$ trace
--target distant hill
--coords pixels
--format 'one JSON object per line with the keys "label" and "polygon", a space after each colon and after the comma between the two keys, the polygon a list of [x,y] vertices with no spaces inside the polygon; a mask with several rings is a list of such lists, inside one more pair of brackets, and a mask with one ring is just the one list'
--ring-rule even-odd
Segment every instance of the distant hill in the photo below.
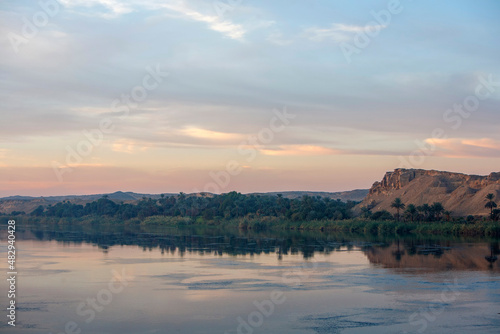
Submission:
{"label": "distant hill", "polygon": [[[40,205],[45,206],[52,205],[64,201],[69,201],[73,203],[83,205],[96,200],[105,196],[116,202],[135,203],[144,197],[154,199],[158,199],[162,196],[159,194],[143,194],[131,192],[125,192],[119,191],[114,193],[104,194],[82,195],[54,196],[42,197],[18,196],[12,196],[0,198],[0,213],[10,213],[16,211],[30,213]],[[332,193],[326,192],[293,191],[283,192],[261,193],[255,193],[255,195],[270,196],[275,196],[281,194],[287,198],[299,198],[305,195],[314,196],[327,197],[333,199],[339,199],[343,201],[361,201],[368,193],[368,189]],[[188,196],[210,197],[215,195],[208,193],[195,193]],[[163,196],[176,196],[179,194],[168,193]]]}
{"label": "distant hill", "polygon": [[[78,195],[56,196],[41,197],[19,196],[13,196],[0,198],[0,212],[5,213],[10,213],[14,211],[23,211],[27,213],[31,212],[40,205],[46,206],[55,204],[64,201],[69,201],[73,203],[85,205],[85,204],[96,200],[104,196],[108,196],[108,198],[116,202],[135,203],[143,197],[157,199],[162,195],[156,194],[142,194],[131,192],[125,192],[119,191],[114,193],[106,194]],[[177,194],[163,194],[166,196],[173,196]]]}
{"label": "distant hill", "polygon": [[[160,198],[161,195],[157,194],[143,194],[131,192],[127,192],[117,191],[117,192],[106,194],[79,195],[53,196],[41,197],[19,196],[12,196],[8,197],[0,198],[0,201],[9,200],[27,200],[44,199],[50,202],[58,202],[68,200],[75,200],[92,201],[103,197],[104,196],[108,196],[109,199],[119,201],[132,201],[141,199],[142,197],[153,198]],[[165,196],[172,196],[177,194],[165,194]]]}
{"label": "distant hill", "polygon": [[426,203],[431,204],[435,202],[441,202],[446,210],[451,211],[453,216],[480,215],[487,215],[490,211],[484,207],[486,202],[485,198],[487,194],[493,193],[498,203],[500,199],[500,172],[494,172],[487,176],[471,175],[433,170],[411,169],[396,169],[392,172],[387,172],[382,180],[373,184],[367,197],[355,208],[355,212],[359,212],[362,207],[372,207],[372,212],[383,210],[395,212],[391,205],[395,198],[400,197],[406,205],[410,204],[421,205]]}

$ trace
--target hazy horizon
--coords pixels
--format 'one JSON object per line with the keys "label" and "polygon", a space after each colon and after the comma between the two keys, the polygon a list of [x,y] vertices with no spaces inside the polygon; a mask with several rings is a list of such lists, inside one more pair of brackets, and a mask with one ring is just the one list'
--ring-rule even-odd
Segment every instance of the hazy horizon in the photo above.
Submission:
{"label": "hazy horizon", "polygon": [[[25,195],[13,194],[0,196],[1,197],[29,196],[34,197],[48,197],[71,196],[86,196],[118,193],[116,192],[129,193],[143,194],[152,195],[173,194],[178,194],[182,192],[188,194],[202,193],[206,191],[192,192],[186,192],[182,191],[176,192],[157,192],[149,193],[123,189],[118,189],[116,190],[103,192],[101,193],[59,193],[48,195],[43,194]],[[288,190],[255,191],[243,192],[230,188],[226,189],[222,192],[214,193],[212,194],[221,194],[230,192],[235,191],[243,194],[266,193],[272,193],[281,192],[285,193],[290,192],[310,192],[314,193],[317,192],[334,193],[349,192],[363,190],[369,190],[374,182],[380,181],[382,178],[381,176],[380,179],[375,180],[368,186],[364,188],[357,188],[338,190],[333,191],[321,190],[296,189]],[[470,174],[472,175],[487,176],[492,173],[496,173],[496,171],[492,171],[491,173],[485,174]],[[446,172],[461,173],[454,171],[444,171]]]}

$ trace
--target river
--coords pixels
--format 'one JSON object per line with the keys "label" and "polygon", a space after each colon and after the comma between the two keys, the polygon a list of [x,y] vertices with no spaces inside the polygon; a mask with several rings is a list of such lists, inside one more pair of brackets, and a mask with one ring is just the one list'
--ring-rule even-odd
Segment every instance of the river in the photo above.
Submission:
{"label": "river", "polygon": [[[2,314],[0,333],[87,333],[91,334],[156,333],[277,333],[296,334],[319,333],[500,333],[500,263],[494,259],[500,253],[498,240],[484,240],[431,237],[399,237],[385,238],[305,232],[285,232],[219,231],[215,229],[167,229],[159,231],[84,228],[24,227],[16,232],[16,263],[17,277],[16,300],[16,327],[9,326]],[[7,273],[7,231],[1,230],[2,250],[1,272]],[[6,315],[8,283],[4,278],[0,284],[3,310]]]}

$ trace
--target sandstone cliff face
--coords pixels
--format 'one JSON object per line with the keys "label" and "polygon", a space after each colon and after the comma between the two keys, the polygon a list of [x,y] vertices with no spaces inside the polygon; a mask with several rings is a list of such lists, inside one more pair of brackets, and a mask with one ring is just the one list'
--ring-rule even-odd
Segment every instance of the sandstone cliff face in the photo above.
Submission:
{"label": "sandstone cliff face", "polygon": [[500,172],[492,173],[487,176],[471,175],[431,170],[413,169],[396,169],[392,172],[387,172],[381,182],[375,182],[371,188],[367,197],[356,208],[359,213],[361,207],[373,206],[372,211],[387,210],[392,213],[396,211],[390,207],[395,198],[400,197],[405,204],[421,205],[427,203],[441,202],[447,211],[451,211],[454,216],[477,215],[486,215],[490,211],[484,207],[486,202],[485,197],[489,192],[495,194],[497,202],[500,202]]}

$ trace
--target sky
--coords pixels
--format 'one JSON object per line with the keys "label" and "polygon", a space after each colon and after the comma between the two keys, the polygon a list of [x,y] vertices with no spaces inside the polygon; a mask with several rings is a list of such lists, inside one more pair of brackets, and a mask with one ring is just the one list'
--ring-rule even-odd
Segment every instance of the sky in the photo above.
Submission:
{"label": "sky", "polygon": [[231,0],[58,0],[4,0],[0,4],[0,196],[22,195],[41,196],[134,191],[144,193],[208,192],[221,193],[235,190],[243,193],[292,190],[337,191],[366,188],[395,168],[425,168],[484,175],[500,170],[500,2],[495,0],[475,1],[437,1]]}

